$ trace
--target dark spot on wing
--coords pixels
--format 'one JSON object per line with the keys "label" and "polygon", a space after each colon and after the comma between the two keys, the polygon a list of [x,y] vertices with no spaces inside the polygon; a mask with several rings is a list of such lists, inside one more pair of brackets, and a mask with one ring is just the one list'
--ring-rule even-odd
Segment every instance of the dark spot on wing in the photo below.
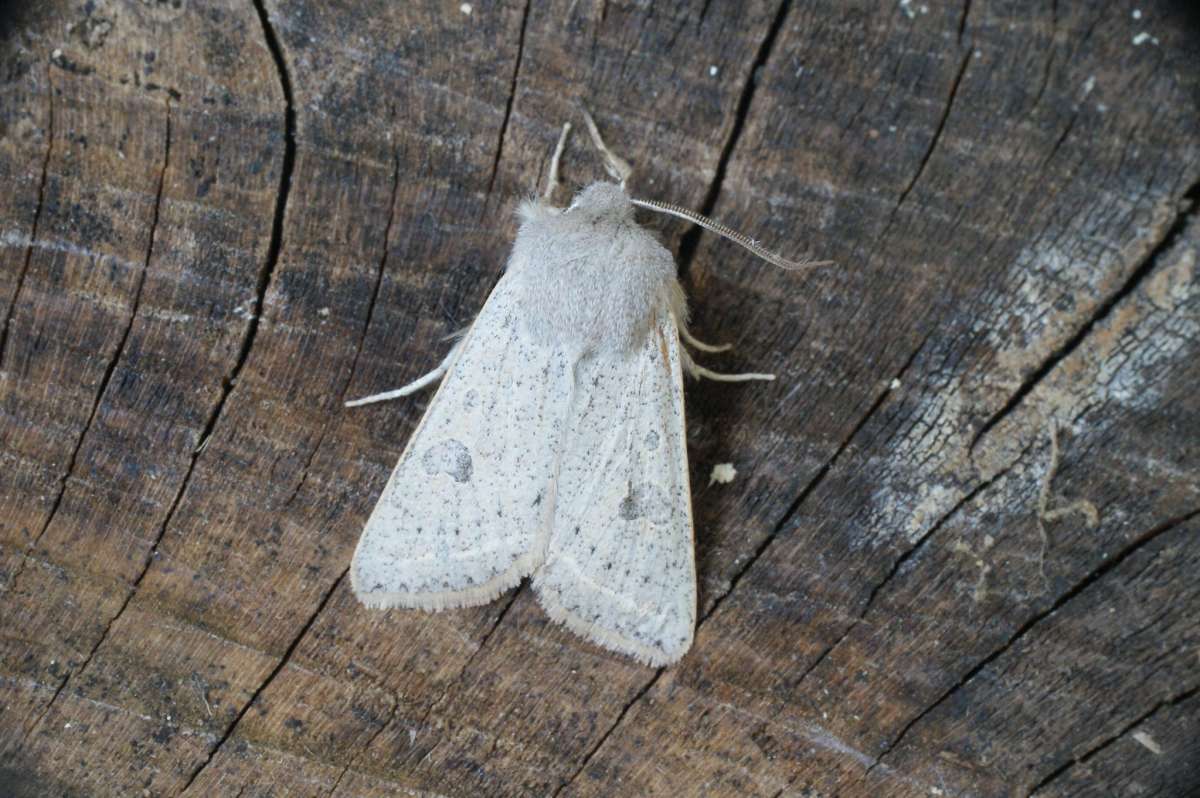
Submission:
{"label": "dark spot on wing", "polygon": [[450,439],[437,444],[426,451],[422,458],[422,464],[427,474],[432,475],[444,473],[452,477],[456,482],[463,483],[470,480],[473,470],[473,463],[470,453],[462,443],[454,439]]}
{"label": "dark spot on wing", "polygon": [[638,486],[630,486],[629,492],[620,504],[618,512],[621,519],[631,521],[645,518],[653,523],[660,524],[665,523],[672,517],[672,508],[663,490],[655,484],[645,484]]}

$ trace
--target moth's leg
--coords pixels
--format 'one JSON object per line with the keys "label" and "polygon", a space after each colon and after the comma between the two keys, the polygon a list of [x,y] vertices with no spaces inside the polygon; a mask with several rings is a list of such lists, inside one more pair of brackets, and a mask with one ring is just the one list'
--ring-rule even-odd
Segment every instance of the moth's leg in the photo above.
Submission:
{"label": "moth's leg", "polygon": [[570,123],[566,122],[563,127],[552,156],[547,181],[547,185],[543,197],[546,202],[550,201],[554,191],[560,186],[559,174],[560,161],[565,148],[565,144],[572,127]]}
{"label": "moth's leg", "polygon": [[685,350],[680,350],[682,367],[694,378],[704,378],[722,382],[739,382],[756,380],[767,381],[772,381],[776,378],[774,374],[756,373],[725,374],[712,371],[696,363]]}
{"label": "moth's leg", "polygon": [[733,348],[733,344],[713,345],[702,342],[697,339],[688,331],[686,327],[679,325],[678,331],[681,338],[686,344],[699,351],[711,353],[716,353],[728,351]]}
{"label": "moth's leg", "polygon": [[594,144],[604,158],[606,167],[611,176],[623,186],[633,170],[632,166],[626,161],[618,156],[609,149],[603,140],[593,118],[586,108],[581,108],[585,121]]}
{"label": "moth's leg", "polygon": [[693,363],[689,373],[698,378],[706,378],[714,381],[723,382],[766,381],[775,381],[776,375],[768,373],[753,373],[753,372],[733,374],[718,373]]}
{"label": "moth's leg", "polygon": [[438,381],[444,376],[453,360],[461,344],[461,338],[443,360],[435,369],[401,388],[350,401],[344,403],[346,407],[355,407],[402,397],[412,394]]}

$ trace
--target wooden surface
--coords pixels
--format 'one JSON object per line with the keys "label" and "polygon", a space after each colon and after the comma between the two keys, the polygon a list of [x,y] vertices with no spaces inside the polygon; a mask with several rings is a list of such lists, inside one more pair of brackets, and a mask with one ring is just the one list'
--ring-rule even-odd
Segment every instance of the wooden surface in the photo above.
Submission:
{"label": "wooden surface", "polygon": [[[1200,17],[1189,2],[650,2],[396,3],[379,0],[58,0],[5,4],[0,64],[0,795],[1185,796],[1200,790],[1200,219]],[[679,255],[699,337],[738,344],[711,366],[778,372],[772,385],[691,384],[687,401],[702,605],[695,647],[679,666],[658,672],[592,646],[548,622],[525,587],[479,609],[438,614],[364,611],[350,594],[346,571],[356,536],[428,397],[346,412],[340,400],[402,384],[441,359],[445,340],[478,310],[506,260],[515,199],[539,186],[560,123],[578,120],[577,99],[591,107],[612,145],[636,165],[635,193],[701,209],[789,253],[834,258],[838,268],[787,275],[673,221],[650,220]],[[565,153],[565,178],[577,185],[601,174],[592,149],[577,135]],[[712,465],[734,462],[735,482],[709,486]],[[1052,512],[1085,498],[1100,516]]]}

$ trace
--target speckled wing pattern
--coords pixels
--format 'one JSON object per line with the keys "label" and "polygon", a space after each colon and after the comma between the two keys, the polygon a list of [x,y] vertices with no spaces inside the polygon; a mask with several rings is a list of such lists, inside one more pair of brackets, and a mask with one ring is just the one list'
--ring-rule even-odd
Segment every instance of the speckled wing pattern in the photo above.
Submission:
{"label": "speckled wing pattern", "polygon": [[488,602],[532,572],[543,561],[554,509],[554,480],[571,391],[572,369],[565,356],[551,347],[538,346],[523,332],[511,277],[503,277],[461,343],[458,354],[398,462],[362,534],[351,565],[352,589],[363,603],[371,607],[415,607],[430,610],[477,605]]}
{"label": "speckled wing pattern", "polygon": [[546,560],[534,574],[533,584],[548,615],[595,642],[656,666],[676,662],[691,645],[695,623],[696,587],[679,340],[675,321],[665,312],[642,346],[630,353],[611,353],[585,358],[576,364],[576,395],[569,411],[557,484],[557,502]]}

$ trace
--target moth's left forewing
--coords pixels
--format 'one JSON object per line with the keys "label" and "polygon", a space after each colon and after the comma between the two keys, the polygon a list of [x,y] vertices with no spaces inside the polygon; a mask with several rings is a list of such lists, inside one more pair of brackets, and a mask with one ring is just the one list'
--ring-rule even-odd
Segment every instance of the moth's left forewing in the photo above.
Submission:
{"label": "moth's left forewing", "polygon": [[369,607],[416,607],[433,610],[477,605],[491,600],[520,581],[542,562],[550,524],[562,423],[570,398],[570,362],[561,351],[533,343],[519,322],[522,310],[511,276],[502,278],[460,345],[458,354],[399,460],[361,536],[350,568],[351,584],[356,596]]}
{"label": "moth's left forewing", "polygon": [[545,563],[532,578],[540,600],[550,616],[601,645],[658,666],[676,662],[692,645],[697,600],[679,343],[674,318],[665,310],[640,347],[631,353],[591,356],[578,364],[576,399],[570,408],[559,475],[555,517]]}

